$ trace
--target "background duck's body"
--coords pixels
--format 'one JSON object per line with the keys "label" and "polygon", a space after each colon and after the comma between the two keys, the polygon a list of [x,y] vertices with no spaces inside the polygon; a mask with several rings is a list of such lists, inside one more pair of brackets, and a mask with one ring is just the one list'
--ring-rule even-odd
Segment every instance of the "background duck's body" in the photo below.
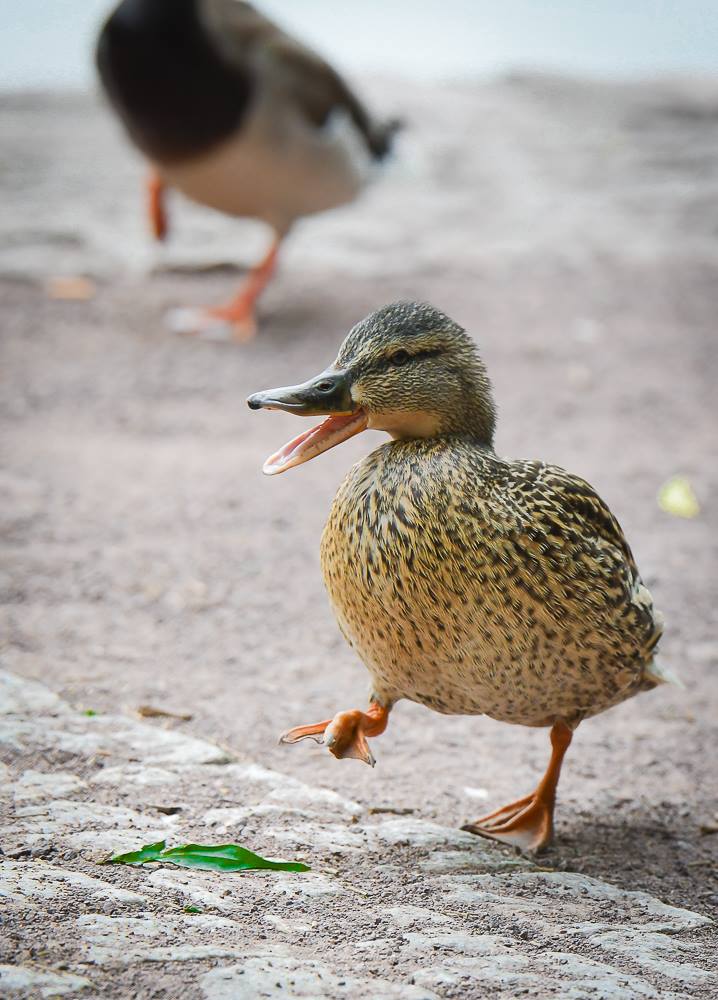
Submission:
{"label": "background duck's body", "polygon": [[154,233],[162,239],[167,229],[161,194],[165,186],[175,187],[193,200],[230,215],[257,218],[271,226],[276,238],[269,255],[253,276],[251,294],[240,294],[230,310],[211,310],[208,316],[251,325],[252,306],[272,272],[277,244],[299,217],[345,204],[357,196],[368,177],[372,160],[381,159],[388,150],[395,123],[378,125],[331,66],[241,0],[124,0],[106,22],[98,41],[97,64],[104,87],[133,141],[151,162],[155,172],[150,186],[150,210]]}
{"label": "background duck's body", "polygon": [[663,625],[639,576],[618,524],[588,484],[557,467],[537,462],[507,461],[461,437],[452,439],[399,441],[382,446],[354,466],[337,493],[322,541],[322,564],[326,585],[341,629],[370,671],[373,695],[385,706],[405,697],[445,714],[485,714],[503,722],[545,727],[560,719],[572,725],[658,683],[650,674],[654,649]]}
{"label": "background duck's body", "polygon": [[284,237],[296,219],[350,202],[358,195],[368,176],[369,159],[345,114],[337,112],[324,130],[318,130],[302,118],[293,107],[284,105],[269,88],[258,97],[249,110],[241,133],[222,142],[198,158],[166,163],[158,167],[163,180],[195,201],[233,216],[257,218],[268,224],[279,237]]}

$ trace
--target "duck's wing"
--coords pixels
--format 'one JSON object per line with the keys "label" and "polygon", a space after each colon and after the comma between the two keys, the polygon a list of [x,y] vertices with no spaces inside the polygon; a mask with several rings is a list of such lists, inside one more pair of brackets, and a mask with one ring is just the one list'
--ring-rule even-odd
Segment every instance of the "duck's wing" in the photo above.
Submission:
{"label": "duck's wing", "polygon": [[591,605],[591,588],[596,587],[618,623],[628,624],[628,618],[632,620],[631,632],[638,637],[645,654],[649,655],[660,639],[663,629],[663,616],[654,607],[651,595],[641,580],[631,549],[615,516],[589,483],[557,466],[537,462],[511,463],[518,473],[516,487],[520,497],[522,481],[529,487],[531,517],[524,522],[522,531],[535,546],[538,557],[552,578],[562,579],[565,587],[585,588],[584,599]]}
{"label": "duck's wing", "polygon": [[239,69],[253,71],[260,81],[271,77],[272,88],[285,100],[292,103],[307,122],[321,129],[335,112],[344,112],[349,117],[364,140],[372,156],[379,160],[389,151],[393,135],[400,126],[398,120],[378,124],[340,75],[320,56],[284,31],[249,4],[240,0],[202,0],[202,17],[224,58]]}
{"label": "duck's wing", "polygon": [[[571,539],[589,541],[606,550],[611,556],[611,561],[623,566],[628,578],[632,580],[639,575],[632,552],[619,523],[606,504],[587,481],[557,466],[541,463],[529,463],[536,469],[535,482],[538,488],[538,496],[546,502],[541,505],[545,523],[549,526],[553,523]],[[554,518],[550,517],[553,509]]]}

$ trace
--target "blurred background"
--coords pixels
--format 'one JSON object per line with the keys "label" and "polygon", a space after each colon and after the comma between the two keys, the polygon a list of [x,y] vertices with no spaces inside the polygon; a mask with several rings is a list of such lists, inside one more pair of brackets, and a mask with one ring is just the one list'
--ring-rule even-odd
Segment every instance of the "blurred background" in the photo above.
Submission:
{"label": "blurred background", "polygon": [[[710,0],[589,0],[579,3],[563,0],[536,3],[531,0],[447,0],[443,3],[367,0],[363,3],[342,5],[323,0],[268,0],[261,9],[331,56],[337,67],[352,73],[390,73],[423,80],[435,80],[489,74],[519,68],[615,77],[632,77],[670,73],[713,73],[718,60],[718,7]],[[109,7],[103,0],[27,0],[21,6],[14,0],[1,0],[0,13],[5,28],[2,41],[2,76],[5,87],[90,87],[95,85],[90,54],[96,32]]]}
{"label": "blurred background", "polygon": [[[483,809],[467,792],[480,786],[495,805],[533,783],[545,756],[545,735],[475,719],[448,719],[402,704],[376,747],[377,770],[333,762],[319,747],[276,748],[277,732],[363,702],[366,674],[339,635],[322,590],[317,546],[330,501],[349,464],[380,439],[363,436],[274,481],[260,476],[261,461],[298,430],[288,414],[250,414],[243,401],[251,391],[304,379],[330,363],[348,327],[382,303],[402,298],[429,299],[467,327],[478,340],[497,390],[500,453],[557,461],[592,482],[618,516],[667,623],[663,655],[688,688],[648,694],[582,726],[562,780],[561,852],[575,867],[629,883],[640,852],[643,887],[685,904],[713,891],[698,860],[718,838],[700,838],[699,825],[716,810],[714,756],[717,743],[718,467],[715,388],[718,383],[718,7],[712,0],[561,2],[447,0],[443,3],[266,2],[262,6],[345,71],[377,114],[407,118],[394,155],[359,202],[301,222],[283,249],[280,272],[261,302],[258,339],[244,347],[175,336],[162,323],[168,306],[224,298],[267,241],[261,227],[170,198],[172,239],[155,247],[147,235],[141,195],[144,165],[99,97],[90,59],[95,34],[110,5],[93,0],[0,0],[0,199],[0,307],[2,311],[2,645],[9,669],[43,680],[82,709],[131,712],[143,703],[194,716],[184,727],[263,763],[367,802],[412,809],[419,815],[457,824]],[[677,476],[687,502],[666,510],[660,489]],[[58,294],[57,279],[82,278],[79,295]]]}

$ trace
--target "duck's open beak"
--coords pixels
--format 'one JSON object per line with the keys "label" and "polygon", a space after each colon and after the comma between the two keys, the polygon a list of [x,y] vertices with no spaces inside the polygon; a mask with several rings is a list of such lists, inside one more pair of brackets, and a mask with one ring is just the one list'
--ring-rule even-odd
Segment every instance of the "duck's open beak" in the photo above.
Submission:
{"label": "duck's open beak", "polygon": [[305,462],[366,429],[368,416],[353,400],[351,394],[351,380],[347,372],[329,369],[303,384],[259,392],[250,396],[247,401],[251,409],[278,409],[304,416],[326,415],[326,419],[316,426],[293,439],[266,460],[263,466],[263,472],[268,475],[274,475]]}

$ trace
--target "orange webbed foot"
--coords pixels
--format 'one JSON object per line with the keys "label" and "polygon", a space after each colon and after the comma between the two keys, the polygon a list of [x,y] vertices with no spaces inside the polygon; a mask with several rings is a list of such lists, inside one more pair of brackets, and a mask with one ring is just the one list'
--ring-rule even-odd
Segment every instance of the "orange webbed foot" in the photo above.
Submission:
{"label": "orange webbed foot", "polygon": [[231,303],[225,306],[200,308],[186,307],[173,308],[167,313],[166,322],[173,333],[193,335],[205,340],[224,341],[233,341],[237,343],[247,343],[255,337],[257,329],[253,303],[239,309],[236,303]]}
{"label": "orange webbed foot", "polygon": [[548,767],[535,792],[463,826],[465,831],[510,844],[524,851],[537,852],[549,844],[553,835],[553,818],[557,787],[563,758],[572,740],[572,730],[565,722],[558,720],[551,729],[552,754]]}
{"label": "orange webbed foot", "polygon": [[350,710],[337,713],[333,719],[315,724],[295,727],[282,734],[279,742],[290,744],[308,738],[324,744],[337,759],[351,758],[360,760],[374,767],[375,761],[366,738],[380,735],[386,727],[389,713],[389,709],[373,702],[365,713],[358,710]]}
{"label": "orange webbed foot", "polygon": [[535,794],[522,798],[478,819],[474,822],[463,826],[463,830],[486,838],[508,843],[524,851],[537,852],[550,843],[553,833],[553,803],[542,800]]}

